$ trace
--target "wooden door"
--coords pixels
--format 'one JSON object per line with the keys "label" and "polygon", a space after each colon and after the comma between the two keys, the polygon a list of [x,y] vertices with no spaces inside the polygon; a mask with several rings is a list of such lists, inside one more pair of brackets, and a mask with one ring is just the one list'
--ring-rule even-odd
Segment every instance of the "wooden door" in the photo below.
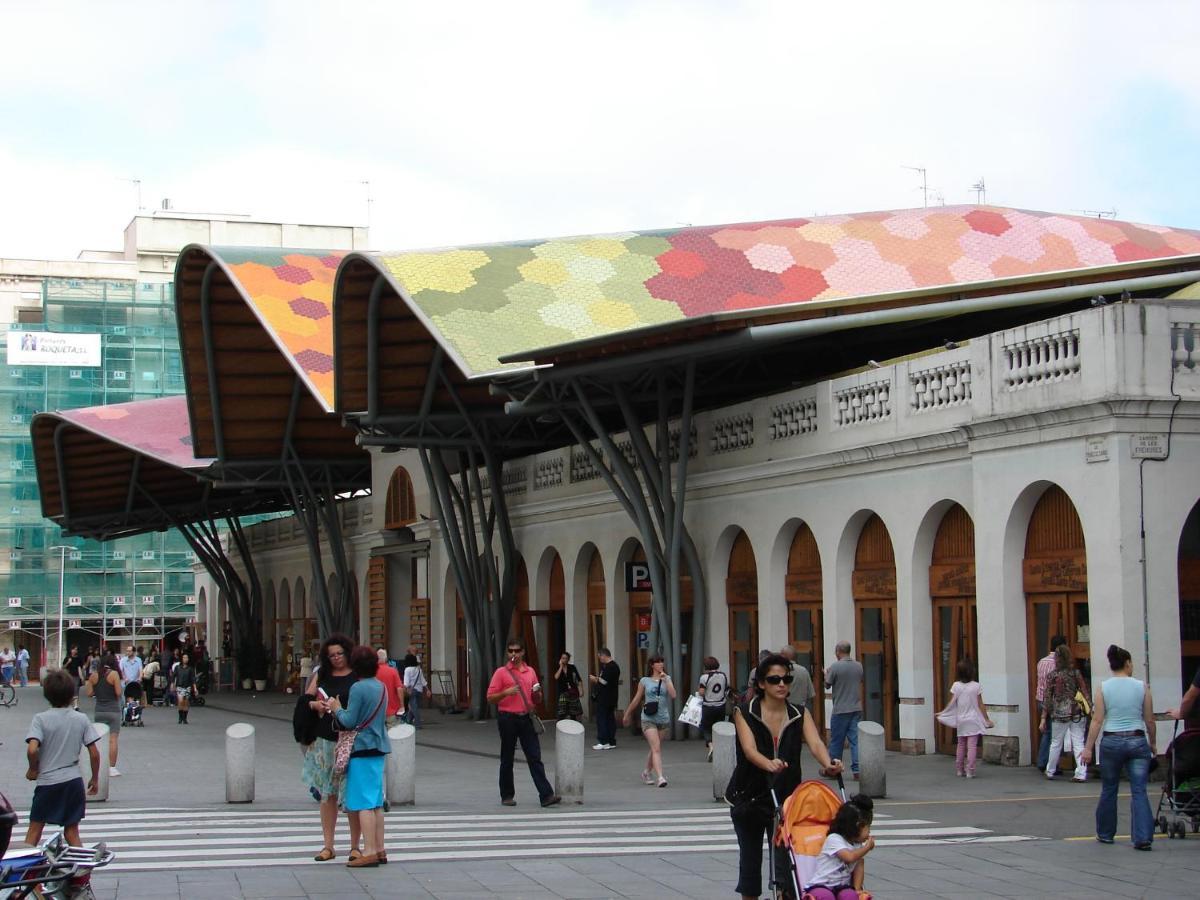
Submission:
{"label": "wooden door", "polygon": [[858,658],[864,668],[863,699],[863,720],[879,722],[885,728],[885,747],[894,751],[900,749],[898,671],[896,659],[896,600],[865,600],[856,602],[856,637],[858,649]]}
{"label": "wooden door", "polygon": [[865,524],[856,548],[855,567],[852,577],[852,591],[855,602],[857,655],[864,668],[863,719],[880,723],[885,728],[885,747],[900,750],[898,673],[896,647],[896,573],[893,547],[886,527],[878,515],[872,514]]}
{"label": "wooden door", "polygon": [[[934,660],[934,689],[933,708],[934,712],[944,708],[950,696],[950,689],[956,678],[958,663],[965,658],[975,661],[977,657],[976,607],[973,597],[934,598],[933,605]],[[935,718],[935,744],[938,752],[955,754],[957,741],[955,730],[937,723]]]}
{"label": "wooden door", "polygon": [[822,600],[823,596],[822,571],[819,552],[813,533],[807,524],[802,524],[794,535],[790,549],[784,587],[784,597],[788,607],[789,640],[796,652],[796,662],[809,670],[816,693],[813,702],[812,715],[820,733],[824,734],[823,639]]}
{"label": "wooden door", "polygon": [[819,603],[789,603],[789,640],[796,652],[796,663],[804,667],[810,672],[815,690],[811,713],[820,734],[824,734],[823,669],[823,643],[822,608]]}
{"label": "wooden door", "polygon": [[733,607],[729,609],[730,661],[729,676],[731,680],[731,688],[739,697],[746,688],[750,672],[756,665],[759,642],[758,635],[758,613],[757,606],[746,605]]}

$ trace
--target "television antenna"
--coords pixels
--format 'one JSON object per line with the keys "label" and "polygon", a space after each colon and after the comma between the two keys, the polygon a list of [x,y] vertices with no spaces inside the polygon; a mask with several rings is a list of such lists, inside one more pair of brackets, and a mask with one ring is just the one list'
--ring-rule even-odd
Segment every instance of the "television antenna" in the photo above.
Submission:
{"label": "television antenna", "polygon": [[976,205],[982,205],[986,204],[986,189],[985,180],[982,175],[977,183],[971,186],[969,190],[976,192]]}
{"label": "television antenna", "polygon": [[929,190],[927,182],[927,169],[924,167],[901,165],[902,168],[920,173],[922,181],[921,188],[923,195],[923,206],[928,208]]}
{"label": "television antenna", "polygon": [[367,214],[366,219],[367,229],[371,227],[373,199],[371,195],[370,180],[363,180],[359,183],[365,188],[366,197],[365,198]]}
{"label": "television antenna", "polygon": [[144,209],[142,202],[141,186],[142,182],[139,178],[126,178],[120,180],[133,185],[135,189],[136,201],[136,212],[140,212]]}
{"label": "television antenna", "polygon": [[1070,211],[1090,217],[1094,217],[1098,219],[1115,219],[1117,216],[1117,210],[1114,208],[1107,210],[1079,209],[1073,209]]}

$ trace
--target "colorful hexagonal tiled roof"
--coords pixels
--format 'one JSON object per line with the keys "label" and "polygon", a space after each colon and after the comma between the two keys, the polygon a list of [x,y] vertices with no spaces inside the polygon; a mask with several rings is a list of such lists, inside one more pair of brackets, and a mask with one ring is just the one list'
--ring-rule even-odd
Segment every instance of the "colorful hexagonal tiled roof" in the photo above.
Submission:
{"label": "colorful hexagonal tiled roof", "polygon": [[264,326],[328,410],[332,410],[334,397],[333,326],[332,308],[334,276],[345,251],[248,248],[242,247],[214,247],[210,250],[226,267]]}
{"label": "colorful hexagonal tiled roof", "polygon": [[778,221],[533,241],[426,251],[381,253],[375,263],[403,290],[472,376],[502,368],[499,360],[527,351],[671,322],[708,316],[736,316],[751,310],[779,310],[795,304],[841,305],[867,298],[1022,279],[1063,272],[1200,254],[1200,232],[1100,219],[984,206],[958,206],[829,216]]}
{"label": "colorful hexagonal tiled roof", "polygon": [[181,469],[204,469],[215,460],[195,457],[193,452],[186,397],[181,395],[56,412],[56,417],[109,441]]}

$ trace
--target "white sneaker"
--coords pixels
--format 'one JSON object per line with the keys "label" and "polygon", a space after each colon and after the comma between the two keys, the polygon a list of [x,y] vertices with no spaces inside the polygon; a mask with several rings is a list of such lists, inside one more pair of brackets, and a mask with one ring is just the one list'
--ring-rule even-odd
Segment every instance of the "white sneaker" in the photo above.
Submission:
{"label": "white sneaker", "polygon": [[598,743],[592,746],[592,750],[602,750],[607,749],[609,745],[602,743]]}
{"label": "white sneaker", "polygon": [[616,749],[616,745],[611,743],[603,746],[603,749],[610,750]]}
{"label": "white sneaker", "polygon": [[109,772],[109,777],[119,777],[122,773],[115,767],[110,767]]}

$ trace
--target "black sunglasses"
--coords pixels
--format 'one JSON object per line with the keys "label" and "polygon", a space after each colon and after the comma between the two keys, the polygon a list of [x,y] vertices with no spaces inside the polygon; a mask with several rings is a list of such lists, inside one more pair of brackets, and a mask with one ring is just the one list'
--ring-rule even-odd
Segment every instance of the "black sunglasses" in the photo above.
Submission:
{"label": "black sunglasses", "polygon": [[508,647],[507,652],[511,653],[524,652],[524,648],[520,647]]}
{"label": "black sunglasses", "polygon": [[792,684],[794,681],[794,676],[790,674],[786,675],[772,675],[764,676],[763,680],[768,684],[773,685],[777,685],[781,683],[788,684]]}

